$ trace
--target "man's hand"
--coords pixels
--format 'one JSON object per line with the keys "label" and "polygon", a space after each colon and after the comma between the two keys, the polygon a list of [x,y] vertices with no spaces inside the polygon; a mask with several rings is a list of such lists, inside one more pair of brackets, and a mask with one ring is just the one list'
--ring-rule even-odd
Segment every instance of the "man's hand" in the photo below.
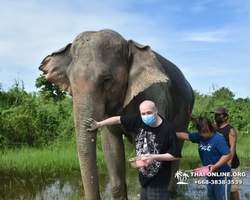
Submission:
{"label": "man's hand", "polygon": [[86,127],[90,127],[86,129],[88,130],[86,131],[92,131],[97,129],[98,128],[99,128],[98,122],[96,121],[92,118],[88,118],[84,120],[84,124]]}
{"label": "man's hand", "polygon": [[143,155],[141,158],[143,159],[143,157],[146,161],[147,159],[147,164],[144,166],[146,167],[150,166],[153,162],[155,160],[152,155],[153,154],[145,154],[147,155]]}

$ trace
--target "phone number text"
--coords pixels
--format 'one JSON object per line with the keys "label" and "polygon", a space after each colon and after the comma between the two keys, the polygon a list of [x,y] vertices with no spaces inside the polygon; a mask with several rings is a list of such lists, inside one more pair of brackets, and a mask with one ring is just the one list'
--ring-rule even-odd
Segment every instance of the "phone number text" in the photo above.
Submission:
{"label": "phone number text", "polygon": [[205,185],[210,184],[214,185],[217,184],[219,185],[224,184],[239,185],[241,185],[243,183],[242,180],[195,180],[195,184]]}

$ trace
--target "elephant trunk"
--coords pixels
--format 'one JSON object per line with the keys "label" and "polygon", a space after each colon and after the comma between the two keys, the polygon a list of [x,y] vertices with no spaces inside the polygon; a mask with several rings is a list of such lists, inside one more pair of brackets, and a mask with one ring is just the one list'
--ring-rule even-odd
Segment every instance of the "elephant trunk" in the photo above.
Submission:
{"label": "elephant trunk", "polygon": [[79,161],[84,188],[85,196],[87,200],[99,200],[100,198],[99,191],[99,187],[97,174],[96,157],[96,147],[97,131],[87,131],[87,127],[84,124],[84,120],[91,117],[98,121],[102,119],[104,111],[104,106],[103,102],[97,101],[99,100],[92,95],[86,93],[80,97],[74,96],[74,117],[75,121],[76,137],[78,153]]}

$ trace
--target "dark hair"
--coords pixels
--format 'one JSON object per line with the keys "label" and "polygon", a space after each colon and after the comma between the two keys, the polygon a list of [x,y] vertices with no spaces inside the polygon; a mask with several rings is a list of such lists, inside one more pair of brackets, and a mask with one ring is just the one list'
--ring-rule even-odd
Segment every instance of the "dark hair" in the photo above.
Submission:
{"label": "dark hair", "polygon": [[198,117],[198,122],[196,126],[196,127],[199,132],[202,131],[207,131],[205,132],[212,131],[210,132],[214,131],[214,128],[211,121],[207,118],[205,117]]}

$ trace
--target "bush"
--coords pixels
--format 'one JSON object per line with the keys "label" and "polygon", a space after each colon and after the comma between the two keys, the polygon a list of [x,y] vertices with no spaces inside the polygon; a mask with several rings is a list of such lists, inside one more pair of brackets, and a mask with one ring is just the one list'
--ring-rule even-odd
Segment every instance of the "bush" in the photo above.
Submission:
{"label": "bush", "polygon": [[[56,141],[69,141],[75,137],[73,107],[73,99],[65,94],[64,92],[60,93],[60,98],[55,97],[56,93],[55,91],[53,96],[48,96],[46,92],[31,93],[27,93],[22,82],[15,81],[15,83],[10,90],[6,92],[2,90],[1,85],[0,86],[0,146],[7,146],[11,144],[35,146],[48,145]],[[243,98],[234,99],[234,94],[226,87],[218,88],[212,86],[211,94],[204,95],[194,90],[195,96],[195,104],[193,110],[193,114],[197,116],[205,116],[213,120],[214,115],[209,112],[214,110],[219,106],[225,106],[229,111],[229,118],[228,122],[235,127],[239,137],[250,136],[250,98],[242,99]],[[195,127],[195,123],[190,123],[189,128],[190,131],[196,131]]]}

